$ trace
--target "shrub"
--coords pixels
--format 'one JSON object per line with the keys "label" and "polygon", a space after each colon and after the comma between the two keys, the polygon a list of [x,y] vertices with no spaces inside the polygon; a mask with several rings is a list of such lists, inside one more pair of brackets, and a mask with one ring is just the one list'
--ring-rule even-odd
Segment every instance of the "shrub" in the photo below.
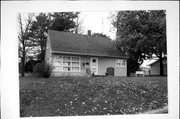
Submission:
{"label": "shrub", "polygon": [[44,71],[43,76],[43,77],[48,78],[52,75],[51,74],[52,70],[50,65],[48,64],[47,63]]}
{"label": "shrub", "polygon": [[37,77],[42,77],[43,75],[44,70],[45,72],[45,63],[43,62],[39,63],[38,63],[34,66],[33,70],[33,74]]}
{"label": "shrub", "polygon": [[25,65],[25,72],[28,73],[33,73],[33,68],[36,64],[42,62],[39,60],[35,61],[37,60],[29,60]]}
{"label": "shrub", "polygon": [[33,69],[33,74],[37,77],[43,77],[47,78],[50,77],[51,73],[51,68],[49,64],[47,64],[43,61],[44,62],[38,63],[36,64]]}
{"label": "shrub", "polygon": [[108,67],[106,71],[106,75],[109,75],[114,76],[114,68],[112,67]]}

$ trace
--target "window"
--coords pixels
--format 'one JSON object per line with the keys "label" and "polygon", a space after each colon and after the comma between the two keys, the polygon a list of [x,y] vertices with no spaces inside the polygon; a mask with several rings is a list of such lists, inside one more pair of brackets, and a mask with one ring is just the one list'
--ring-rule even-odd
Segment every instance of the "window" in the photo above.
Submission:
{"label": "window", "polygon": [[96,63],[96,59],[93,59],[92,62],[95,63]]}
{"label": "window", "polygon": [[79,72],[80,70],[80,59],[79,57],[69,56],[54,56],[53,59],[53,65],[55,66],[54,71],[58,71],[57,72],[59,71],[64,72],[62,71],[67,72]]}
{"label": "window", "polygon": [[126,60],[124,59],[116,59],[115,66],[118,67],[126,67]]}

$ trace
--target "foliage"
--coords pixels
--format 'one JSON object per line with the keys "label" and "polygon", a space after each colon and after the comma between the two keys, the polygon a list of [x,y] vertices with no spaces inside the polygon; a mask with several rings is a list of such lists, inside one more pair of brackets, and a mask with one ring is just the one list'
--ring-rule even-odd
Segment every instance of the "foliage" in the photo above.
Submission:
{"label": "foliage", "polygon": [[45,70],[43,76],[45,78],[49,78],[51,76],[52,70],[51,66],[48,64],[45,65]]}
{"label": "foliage", "polygon": [[42,62],[36,64],[33,69],[33,74],[37,77],[42,77],[49,78],[51,74],[51,69],[50,65],[46,64],[43,60]]}
{"label": "foliage", "polygon": [[31,37],[30,28],[32,23],[32,19],[33,15],[32,14],[28,14],[28,17],[27,18],[23,20],[22,17],[22,16],[19,12],[18,17],[18,25],[19,29],[18,34],[19,48],[18,46],[19,52],[19,57],[21,60],[21,64],[20,68],[22,69],[20,69],[22,77],[26,76],[25,75],[25,60],[27,53],[27,48],[33,46],[33,44],[30,38]]}
{"label": "foliage", "polygon": [[37,77],[42,77],[45,69],[45,65],[44,62],[40,62],[42,63],[38,63],[34,66],[33,70],[33,74]]}
{"label": "foliage", "polygon": [[49,14],[44,13],[40,13],[36,16],[34,21],[32,23],[31,29],[32,39],[33,39],[35,44],[39,46],[40,46],[40,48],[41,60],[43,61],[45,57],[45,50],[48,31],[49,30],[53,30],[69,32],[74,32],[72,31],[76,28],[76,24],[74,20],[75,19],[77,18],[79,13],[77,12],[57,12],[53,13],[47,13]]}
{"label": "foliage", "polygon": [[135,71],[137,71],[139,67],[139,63],[135,60],[131,59],[133,58],[128,58],[130,59],[127,59],[127,76],[130,76],[131,73],[135,73]]}
{"label": "foliage", "polygon": [[24,78],[20,78],[20,97],[21,117],[40,116],[73,116],[77,115],[81,116],[86,115],[108,115],[131,114],[142,113],[147,111],[161,108],[167,105],[168,102],[167,97],[167,77],[95,77],[91,78],[85,77],[63,77],[46,79],[44,78],[26,77]]}
{"label": "foliage", "polygon": [[108,67],[106,71],[108,76],[111,75],[109,76],[114,76],[114,68],[112,67]]}
{"label": "foliage", "polygon": [[47,33],[49,28],[50,22],[50,18],[44,13],[40,13],[39,15],[35,17],[35,19],[32,23],[31,30],[30,28],[32,36],[32,37],[34,41],[37,46],[40,46],[41,60],[44,60],[45,54],[46,41],[47,37]]}
{"label": "foliage", "polygon": [[73,13],[75,12],[56,12],[54,13],[50,13],[49,15],[51,18],[52,19],[50,27],[51,30],[63,31],[68,32],[73,32],[73,30],[76,26],[76,24],[74,20],[75,19],[77,18],[79,13],[77,12]]}
{"label": "foliage", "polygon": [[[132,61],[133,60],[139,63],[140,64],[142,64],[144,59],[148,59],[153,58],[154,53],[160,60],[165,54],[166,56],[166,15],[165,11],[161,10],[157,11],[119,11],[113,22],[114,27],[117,28],[117,34],[116,32],[117,37],[116,42],[117,47],[121,49],[127,53],[130,57]],[[162,66],[161,69],[163,69]]]}
{"label": "foliage", "polygon": [[26,62],[25,67],[25,71],[26,73],[30,72],[28,73],[33,73],[33,68],[37,63],[41,63],[40,62],[39,60],[35,61],[37,60],[28,60],[30,61]]}
{"label": "foliage", "polygon": [[33,60],[28,61],[25,65],[25,72],[28,73],[33,73]]}
{"label": "foliage", "polygon": [[19,72],[20,70],[23,77],[25,72],[25,69],[29,68],[27,67],[25,67],[25,62],[26,58],[29,54],[34,55],[40,56],[40,60],[43,61],[44,61],[45,56],[45,52],[47,36],[48,29],[61,31],[72,32],[75,28],[78,29],[81,27],[81,22],[75,23],[75,20],[78,16],[79,12],[64,12],[56,13],[58,12],[54,13],[48,13],[50,14],[42,13],[37,14],[39,15],[30,14],[24,15],[28,17],[27,18],[23,17],[23,14],[18,13],[19,32],[18,36],[19,42],[19,56],[21,59],[21,66]]}

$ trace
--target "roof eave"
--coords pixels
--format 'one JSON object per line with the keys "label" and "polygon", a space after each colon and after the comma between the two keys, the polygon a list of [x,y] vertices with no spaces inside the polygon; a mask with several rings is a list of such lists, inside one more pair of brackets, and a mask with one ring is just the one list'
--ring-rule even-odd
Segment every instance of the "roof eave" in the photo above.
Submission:
{"label": "roof eave", "polygon": [[62,54],[73,55],[86,56],[92,56],[103,57],[116,58],[120,58],[127,59],[130,57],[126,56],[114,56],[99,54],[94,54],[84,53],[70,52],[54,51],[52,51],[52,54]]}

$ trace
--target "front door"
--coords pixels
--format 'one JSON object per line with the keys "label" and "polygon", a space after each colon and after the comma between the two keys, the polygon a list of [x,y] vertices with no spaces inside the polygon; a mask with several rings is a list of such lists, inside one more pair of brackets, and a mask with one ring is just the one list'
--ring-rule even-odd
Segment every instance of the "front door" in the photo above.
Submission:
{"label": "front door", "polygon": [[98,73],[98,58],[91,58],[91,74],[95,73],[93,74],[97,75]]}

